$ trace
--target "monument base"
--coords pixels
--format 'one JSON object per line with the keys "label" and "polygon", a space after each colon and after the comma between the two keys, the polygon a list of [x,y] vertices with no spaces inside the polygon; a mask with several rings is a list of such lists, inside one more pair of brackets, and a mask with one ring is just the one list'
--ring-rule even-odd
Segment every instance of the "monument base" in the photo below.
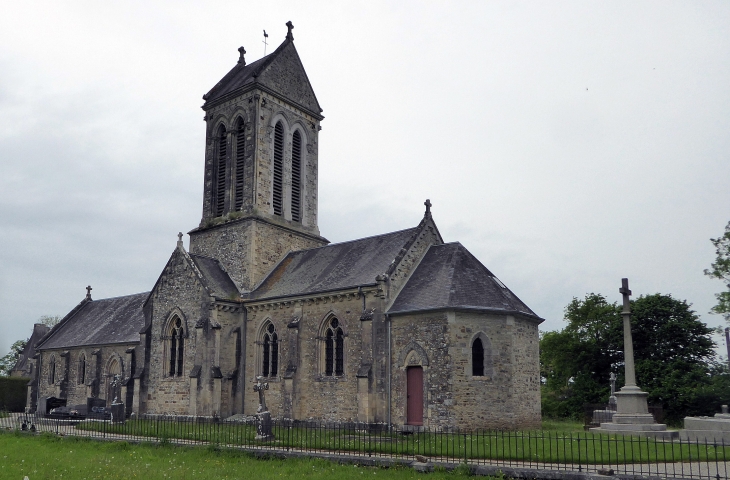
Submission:
{"label": "monument base", "polygon": [[615,394],[617,398],[617,411],[613,416],[611,422],[600,423],[600,427],[588,429],[592,432],[643,436],[665,439],[678,438],[678,431],[668,431],[666,425],[656,423],[654,417],[648,412],[647,393],[636,386],[626,386]]}
{"label": "monument base", "polygon": [[254,440],[261,441],[269,441],[274,440],[275,436],[273,434],[272,429],[272,425],[270,412],[265,411],[256,414],[258,420],[257,425],[257,434]]}
{"label": "monument base", "polygon": [[684,420],[684,429],[679,432],[680,439],[694,441],[700,443],[730,445],[730,415],[726,414],[717,414],[713,417],[686,417]]}

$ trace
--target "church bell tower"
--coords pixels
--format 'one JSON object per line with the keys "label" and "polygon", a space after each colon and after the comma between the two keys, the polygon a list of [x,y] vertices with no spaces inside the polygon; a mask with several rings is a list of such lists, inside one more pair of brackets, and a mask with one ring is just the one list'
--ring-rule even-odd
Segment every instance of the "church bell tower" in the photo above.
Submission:
{"label": "church bell tower", "polygon": [[328,241],[320,236],[317,222],[318,208],[318,136],[322,112],[293,42],[292,23],[287,22],[288,31],[284,42],[272,53],[250,64],[246,64],[244,47],[239,48],[239,62],[203,97],[206,127],[206,140],[203,209],[200,225],[190,232],[190,252],[218,259],[242,293],[250,291],[287,252],[326,245]]}

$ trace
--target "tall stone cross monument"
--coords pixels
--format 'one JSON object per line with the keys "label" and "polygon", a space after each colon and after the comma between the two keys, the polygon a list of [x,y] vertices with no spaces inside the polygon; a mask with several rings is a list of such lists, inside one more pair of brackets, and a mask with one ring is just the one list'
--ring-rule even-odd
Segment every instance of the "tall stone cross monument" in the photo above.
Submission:
{"label": "tall stone cross monument", "polygon": [[669,439],[677,437],[677,431],[667,431],[665,424],[657,424],[648,410],[647,398],[648,394],[640,389],[636,384],[635,370],[631,326],[630,292],[627,278],[622,278],[622,287],[618,290],[623,296],[623,308],[622,312],[624,333],[625,386],[615,393],[617,405],[617,411],[612,417],[612,422],[602,422],[599,427],[589,429],[594,432],[630,434]]}
{"label": "tall stone cross monument", "polygon": [[648,393],[644,392],[637,386],[636,382],[631,323],[630,296],[632,292],[629,287],[627,278],[622,278],[622,286],[619,290],[623,297],[623,307],[622,314],[623,320],[624,342],[625,384],[617,394],[617,413],[614,417],[614,423],[654,423],[653,417],[648,411],[647,399]]}

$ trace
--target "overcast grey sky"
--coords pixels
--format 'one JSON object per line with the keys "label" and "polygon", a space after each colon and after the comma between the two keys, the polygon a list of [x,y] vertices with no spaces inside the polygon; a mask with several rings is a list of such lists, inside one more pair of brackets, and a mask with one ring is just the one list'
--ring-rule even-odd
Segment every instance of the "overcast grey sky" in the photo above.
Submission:
{"label": "overcast grey sky", "polygon": [[720,236],[730,217],[730,2],[378,2],[253,2],[237,1],[43,2],[2,0],[0,13],[0,356],[14,340],[27,337],[40,315],[64,315],[82,299],[89,283],[96,299],[150,290],[175,246],[176,234],[196,227],[201,217],[204,127],[201,97],[237,62],[239,45],[245,46],[249,63],[263,55],[263,28],[269,33],[269,53],[286,37],[285,21],[293,21],[295,43],[325,114],[320,138],[320,231],[333,243],[415,226],[422,216],[426,197],[432,199],[434,217],[445,241],[459,241],[546,321],[541,330],[561,329],[563,309],[571,299],[593,291],[619,301],[620,278],[629,277],[634,294],[668,293],[690,302],[708,325],[721,325],[720,317],[707,314],[723,284],[702,275],[715,256],[709,238]]}

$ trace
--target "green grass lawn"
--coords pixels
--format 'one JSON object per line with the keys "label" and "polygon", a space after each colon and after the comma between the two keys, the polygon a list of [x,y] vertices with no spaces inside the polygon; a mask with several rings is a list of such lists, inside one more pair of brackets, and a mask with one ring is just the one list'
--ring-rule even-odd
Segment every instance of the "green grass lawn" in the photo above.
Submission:
{"label": "green grass lawn", "polygon": [[461,472],[437,472],[426,474],[417,472],[408,467],[383,468],[336,464],[325,460],[311,459],[258,459],[244,453],[201,447],[190,448],[167,445],[131,444],[124,442],[105,442],[66,437],[58,437],[49,434],[35,435],[12,433],[0,433],[0,478],[22,480],[26,475],[30,480],[47,479],[125,479],[142,478],[146,480],[159,479],[278,479],[295,477],[325,479],[422,479],[435,480],[463,476]]}

